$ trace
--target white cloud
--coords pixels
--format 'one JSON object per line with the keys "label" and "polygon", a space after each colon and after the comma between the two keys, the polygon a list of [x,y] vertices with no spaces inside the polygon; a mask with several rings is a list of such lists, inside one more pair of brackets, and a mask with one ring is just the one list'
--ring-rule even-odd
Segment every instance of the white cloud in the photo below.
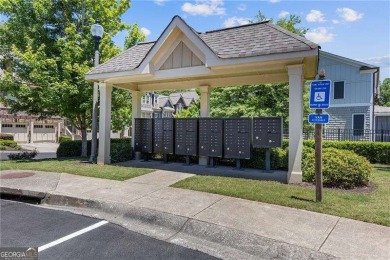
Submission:
{"label": "white cloud", "polygon": [[280,0],[269,0],[270,3],[275,3],[280,2]]}
{"label": "white cloud", "polygon": [[373,65],[379,66],[382,67],[386,67],[390,66],[390,54],[388,54],[386,55],[377,57],[373,57],[361,59],[357,59],[359,60],[366,63]]}
{"label": "white cloud", "polygon": [[245,11],[246,9],[246,5],[245,4],[241,4],[236,8],[240,11]]}
{"label": "white cloud", "polygon": [[353,22],[358,20],[362,18],[364,15],[363,13],[359,13],[352,9],[348,8],[339,8],[338,7],[337,12],[342,19],[347,22]]}
{"label": "white cloud", "polygon": [[231,27],[241,25],[249,24],[249,22],[250,18],[236,17],[233,17],[226,19],[223,24],[224,26],[225,27]]}
{"label": "white cloud", "polygon": [[318,27],[318,28],[308,31],[305,35],[306,38],[316,43],[320,43],[331,42],[334,40],[335,34],[332,33],[327,30],[327,28],[323,27]]}
{"label": "white cloud", "polygon": [[141,31],[146,37],[150,35],[151,33],[151,31],[145,27],[143,27],[140,29]]}
{"label": "white cloud", "polygon": [[339,20],[335,19],[333,19],[332,22],[334,24],[339,24],[340,23]]}
{"label": "white cloud", "polygon": [[280,18],[285,18],[289,16],[291,14],[287,11],[281,11],[278,16]]}
{"label": "white cloud", "polygon": [[223,6],[224,4],[222,0],[197,0],[194,4],[187,2],[182,5],[181,9],[182,11],[191,15],[199,15],[203,16],[218,15],[224,15],[225,13],[225,9]]}
{"label": "white cloud", "polygon": [[325,21],[324,15],[321,11],[317,10],[311,10],[306,16],[306,20],[309,22],[325,22],[326,20]]}
{"label": "white cloud", "polygon": [[163,5],[169,0],[154,0],[154,3],[158,5]]}

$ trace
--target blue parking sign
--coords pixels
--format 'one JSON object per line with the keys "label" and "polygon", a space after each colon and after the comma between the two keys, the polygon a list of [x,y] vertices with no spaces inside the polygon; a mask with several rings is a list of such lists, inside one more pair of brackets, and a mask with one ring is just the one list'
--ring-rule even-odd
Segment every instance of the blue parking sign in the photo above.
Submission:
{"label": "blue parking sign", "polygon": [[329,123],[329,115],[327,114],[310,114],[308,117],[308,121],[309,123],[318,124],[325,124]]}
{"label": "blue parking sign", "polygon": [[316,80],[311,82],[310,89],[310,100],[309,107],[312,109],[325,109],[329,108],[330,99],[331,85],[331,80]]}

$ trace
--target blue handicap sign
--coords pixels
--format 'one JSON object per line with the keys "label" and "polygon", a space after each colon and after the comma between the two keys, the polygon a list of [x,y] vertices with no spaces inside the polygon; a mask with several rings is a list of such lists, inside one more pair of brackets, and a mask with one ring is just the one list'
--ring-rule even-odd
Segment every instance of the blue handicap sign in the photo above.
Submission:
{"label": "blue handicap sign", "polygon": [[329,121],[329,115],[327,114],[310,114],[308,117],[308,119],[309,123],[318,124],[327,124]]}
{"label": "blue handicap sign", "polygon": [[325,109],[329,108],[330,98],[331,85],[331,81],[329,80],[316,80],[311,82],[310,89],[310,100],[309,107],[312,109]]}

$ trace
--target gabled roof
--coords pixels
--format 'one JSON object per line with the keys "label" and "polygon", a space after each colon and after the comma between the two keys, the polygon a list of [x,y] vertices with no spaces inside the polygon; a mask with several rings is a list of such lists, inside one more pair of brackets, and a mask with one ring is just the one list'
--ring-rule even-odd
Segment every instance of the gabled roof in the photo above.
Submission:
{"label": "gabled roof", "polygon": [[320,59],[321,57],[321,56],[328,57],[342,62],[360,67],[361,70],[374,69],[378,69],[378,66],[371,65],[366,63],[348,58],[331,53],[320,50]]}
{"label": "gabled roof", "polygon": [[153,46],[158,43],[161,37],[176,18],[185,24],[193,33],[197,37],[220,59],[226,59],[250,57],[293,52],[306,51],[315,49],[320,46],[288,31],[276,25],[269,21],[260,22],[234,27],[201,33],[197,32],[187,24],[184,21],[181,17],[175,16],[156,42],[140,43],[127,50],[115,57],[91,70],[86,75],[113,72],[126,71],[130,71],[139,67],[143,61],[153,49]]}

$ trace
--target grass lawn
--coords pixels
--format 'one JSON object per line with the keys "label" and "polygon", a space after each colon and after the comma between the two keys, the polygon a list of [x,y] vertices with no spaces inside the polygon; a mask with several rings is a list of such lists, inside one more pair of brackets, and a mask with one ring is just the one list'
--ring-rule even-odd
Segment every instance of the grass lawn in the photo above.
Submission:
{"label": "grass lawn", "polygon": [[89,164],[79,159],[52,159],[40,160],[18,161],[0,161],[0,170],[31,170],[51,172],[55,172],[68,173],[78,175],[108,179],[121,181],[140,176],[141,175],[149,173],[153,171],[152,169],[139,168],[109,165],[105,165]]}
{"label": "grass lawn", "polygon": [[275,182],[211,176],[195,176],[181,181],[172,185],[172,187],[182,188],[218,194],[274,204],[297,208],[339,216],[383,225],[390,226],[390,166],[382,165],[374,165],[373,176],[373,183],[378,186],[375,190],[368,192],[347,191],[335,189],[324,189],[323,202],[319,203],[315,202],[315,191],[313,187],[306,187],[294,185],[288,185]]}

